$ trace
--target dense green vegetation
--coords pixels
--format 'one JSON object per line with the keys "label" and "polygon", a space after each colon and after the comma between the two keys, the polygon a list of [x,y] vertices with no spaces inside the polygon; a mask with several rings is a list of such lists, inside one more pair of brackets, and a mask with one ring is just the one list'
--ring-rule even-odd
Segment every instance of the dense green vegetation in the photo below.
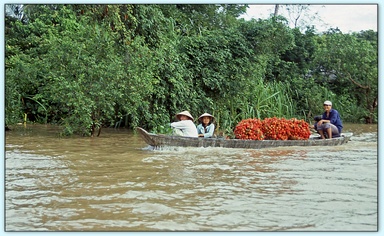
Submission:
{"label": "dense green vegetation", "polygon": [[162,5],[23,5],[7,5],[5,24],[5,110],[5,124],[10,125],[23,121],[25,113],[29,122],[60,124],[63,128],[63,134],[95,135],[100,127],[121,127],[132,128],[140,126],[158,133],[172,120],[177,112],[188,110],[196,117],[205,112],[215,115],[219,129],[230,134],[241,119],[251,118],[284,117],[311,120],[313,116],[323,113],[322,104],[323,100],[331,100],[345,122],[377,122],[378,70],[378,49],[377,32],[367,31],[345,34],[336,29],[330,29],[326,32],[316,33],[316,29],[308,27],[303,33],[297,28],[289,28],[286,19],[279,16],[263,20],[246,21],[237,17],[247,10],[245,5]]}

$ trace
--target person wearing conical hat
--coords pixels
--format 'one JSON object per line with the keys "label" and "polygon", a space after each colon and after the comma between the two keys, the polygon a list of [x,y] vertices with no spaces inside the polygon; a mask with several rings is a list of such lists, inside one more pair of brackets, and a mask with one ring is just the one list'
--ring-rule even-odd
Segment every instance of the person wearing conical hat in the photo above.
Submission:
{"label": "person wearing conical hat", "polygon": [[214,132],[215,128],[214,122],[214,118],[211,114],[207,113],[204,113],[198,118],[199,124],[197,127],[198,136],[200,137],[209,138],[213,137]]}
{"label": "person wearing conical hat", "polygon": [[194,124],[192,115],[187,111],[184,111],[177,114],[176,115],[177,121],[170,124],[173,129],[174,129],[174,133],[175,135],[179,135],[187,137],[198,137],[197,130],[195,124]]}

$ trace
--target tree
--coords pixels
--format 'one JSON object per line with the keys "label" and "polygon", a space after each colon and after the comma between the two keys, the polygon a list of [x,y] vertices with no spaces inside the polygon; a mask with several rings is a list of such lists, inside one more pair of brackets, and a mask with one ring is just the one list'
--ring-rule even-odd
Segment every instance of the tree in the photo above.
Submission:
{"label": "tree", "polygon": [[365,110],[358,112],[357,110],[354,114],[359,119],[364,119],[368,124],[373,122],[377,106],[378,90],[378,73],[377,48],[374,47],[373,44],[365,40],[361,40],[350,34],[343,34],[339,31],[331,30],[321,38],[317,52],[315,62],[318,66],[317,71],[318,80],[322,80],[326,83],[328,88],[336,94],[353,96],[358,106],[364,107]]}
{"label": "tree", "polygon": [[[33,107],[28,112],[28,104],[37,104],[44,109],[44,114],[51,120],[64,124],[66,134],[78,133],[85,135],[95,135],[96,130],[104,126],[109,126],[124,116],[130,116],[131,125],[135,126],[138,122],[138,112],[141,106],[147,105],[144,98],[152,92],[152,66],[148,49],[140,36],[132,40],[126,38],[123,44],[118,44],[120,35],[109,25],[110,21],[104,22],[95,22],[85,15],[78,18],[72,8],[62,5],[54,10],[50,7],[50,14],[35,14],[36,18],[29,16],[29,24],[15,22],[12,35],[27,34],[25,38],[29,40],[24,48],[20,48],[20,42],[13,36],[7,45],[7,86],[15,98],[21,96],[22,101],[28,98],[32,101],[23,104],[25,112],[30,113],[36,118],[37,113],[42,112]],[[23,78],[22,87],[14,89],[13,82],[18,78]],[[44,13],[47,9],[43,6],[38,6]],[[38,13],[38,8],[33,10]]]}
{"label": "tree", "polygon": [[[322,22],[322,19],[319,17],[318,12],[312,12],[312,10],[311,5],[307,4],[288,4],[286,5],[281,5],[283,6],[277,5],[275,7],[275,12],[274,16],[276,17],[279,14],[276,12],[280,12],[281,15],[286,17],[291,28],[297,28],[301,30],[302,31],[306,30],[309,27],[313,27],[313,26],[312,22],[317,21]],[[283,11],[280,10],[282,9]]]}
{"label": "tree", "polygon": [[247,5],[229,4],[182,4],[170,5],[159,5],[163,13],[166,18],[172,18],[175,22],[176,30],[185,36],[200,35],[205,31],[214,30],[229,28],[237,22],[236,18],[242,14],[246,12]]}
{"label": "tree", "polygon": [[158,132],[181,110],[190,110],[194,115],[205,111],[214,114],[219,125],[229,133],[240,119],[252,117],[263,118],[277,116],[287,118],[317,113],[316,108],[319,100],[336,98],[335,103],[346,121],[357,121],[361,118],[373,123],[377,115],[377,33],[370,31],[344,35],[335,28],[322,35],[317,35],[313,27],[302,29],[289,27],[287,18],[272,15],[270,19],[245,21],[237,18],[245,10],[246,5],[217,4],[205,5],[143,5],[71,4],[51,5],[8,5],[5,25],[6,113],[6,124],[18,123],[27,113],[29,121],[59,124],[63,125],[65,134],[97,135],[101,127],[122,127],[133,128],[139,125]]}

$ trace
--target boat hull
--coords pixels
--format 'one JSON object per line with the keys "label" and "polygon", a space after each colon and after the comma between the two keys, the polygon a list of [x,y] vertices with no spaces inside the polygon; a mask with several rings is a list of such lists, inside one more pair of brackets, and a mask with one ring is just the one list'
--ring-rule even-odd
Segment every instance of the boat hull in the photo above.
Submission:
{"label": "boat hull", "polygon": [[352,134],[342,134],[340,138],[325,139],[321,139],[317,137],[312,137],[307,140],[246,140],[234,139],[212,138],[197,138],[156,134],[150,133],[143,129],[139,127],[136,130],[147,144],[156,148],[168,146],[187,147],[214,147],[231,148],[254,149],[268,148],[273,147],[296,146],[333,146],[345,144],[349,141]]}

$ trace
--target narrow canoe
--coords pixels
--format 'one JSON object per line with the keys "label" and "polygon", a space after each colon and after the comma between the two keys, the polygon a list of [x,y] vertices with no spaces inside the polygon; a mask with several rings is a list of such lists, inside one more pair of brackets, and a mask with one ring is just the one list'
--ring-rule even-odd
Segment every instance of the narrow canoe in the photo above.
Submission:
{"label": "narrow canoe", "polygon": [[140,135],[143,140],[149,145],[155,148],[158,148],[167,146],[190,147],[211,147],[234,148],[257,149],[274,147],[291,146],[332,146],[341,145],[347,143],[352,135],[352,133],[346,133],[341,135],[341,137],[329,139],[320,139],[319,136],[312,136],[307,140],[245,140],[235,139],[213,138],[197,138],[157,134],[150,133],[143,129],[139,127],[136,130]]}

